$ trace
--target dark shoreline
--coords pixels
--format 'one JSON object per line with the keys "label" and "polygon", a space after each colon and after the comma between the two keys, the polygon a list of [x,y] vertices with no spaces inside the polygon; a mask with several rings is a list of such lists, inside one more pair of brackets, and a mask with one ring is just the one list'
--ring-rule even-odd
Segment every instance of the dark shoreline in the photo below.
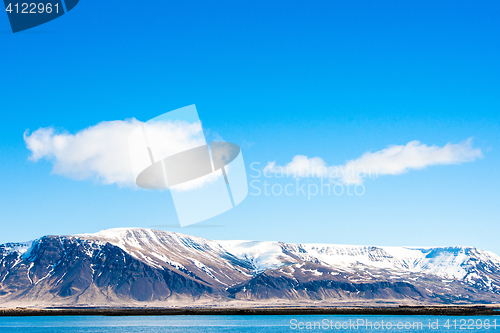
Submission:
{"label": "dark shoreline", "polygon": [[11,316],[128,316],[197,315],[431,315],[466,316],[489,315],[500,315],[500,308],[496,307],[476,306],[448,306],[438,307],[416,306],[402,306],[398,307],[338,307],[324,308],[304,307],[290,308],[280,307],[258,308],[233,308],[229,309],[217,308],[61,308],[39,309],[28,308],[0,309],[0,317]]}

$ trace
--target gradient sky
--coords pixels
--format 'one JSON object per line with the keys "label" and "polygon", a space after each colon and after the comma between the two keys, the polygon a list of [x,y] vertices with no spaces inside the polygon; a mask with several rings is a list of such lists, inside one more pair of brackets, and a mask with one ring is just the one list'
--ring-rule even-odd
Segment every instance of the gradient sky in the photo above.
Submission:
{"label": "gradient sky", "polygon": [[[411,246],[469,245],[500,253],[500,169],[500,2],[492,1],[156,1],[140,4],[129,1],[82,2],[65,16],[25,32],[11,34],[6,13],[0,15],[0,111],[2,116],[0,138],[0,242],[27,241],[48,234],[88,233],[115,227],[151,227],[216,239],[251,239],[293,242]],[[187,228],[175,227],[178,223],[170,192],[137,191],[92,181],[77,181],[51,174],[52,165],[49,161],[30,162],[22,133],[50,126],[73,133],[103,121],[120,120],[134,117],[143,121],[189,104],[195,104],[208,139],[219,136],[241,146],[249,176],[251,162],[287,164],[295,155],[319,156],[333,166],[394,144],[402,145],[416,139],[430,146],[457,143],[472,137],[474,147],[482,150],[484,158],[458,165],[433,166],[395,176],[383,176],[365,181],[366,191],[363,196],[318,196],[309,200],[303,196],[249,196],[239,206],[219,216]]]}

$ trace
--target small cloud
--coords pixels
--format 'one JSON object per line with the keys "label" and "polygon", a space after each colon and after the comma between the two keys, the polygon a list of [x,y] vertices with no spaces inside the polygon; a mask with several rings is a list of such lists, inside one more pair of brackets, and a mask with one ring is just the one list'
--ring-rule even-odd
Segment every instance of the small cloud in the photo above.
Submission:
{"label": "small cloud", "polygon": [[225,142],[225,141],[222,136],[217,133],[217,132],[210,129],[206,129],[205,131],[206,137],[208,142]]}
{"label": "small cloud", "polygon": [[251,148],[254,144],[253,142],[249,142],[245,140],[243,140],[243,143],[241,145],[242,148],[247,148],[245,149]]}

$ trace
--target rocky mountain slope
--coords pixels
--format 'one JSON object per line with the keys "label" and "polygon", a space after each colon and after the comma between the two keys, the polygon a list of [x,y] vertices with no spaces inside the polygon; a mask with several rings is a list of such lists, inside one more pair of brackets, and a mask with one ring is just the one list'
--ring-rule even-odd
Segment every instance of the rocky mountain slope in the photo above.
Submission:
{"label": "rocky mountain slope", "polygon": [[93,234],[66,236],[46,236],[29,243],[11,243],[0,245],[0,307],[30,306],[181,306],[247,304],[296,304],[319,305],[354,304],[475,304],[499,303],[500,299],[500,256],[471,247],[418,248],[359,246],[316,244],[291,244],[279,242],[241,241],[213,241],[178,233],[146,229],[112,229]]}

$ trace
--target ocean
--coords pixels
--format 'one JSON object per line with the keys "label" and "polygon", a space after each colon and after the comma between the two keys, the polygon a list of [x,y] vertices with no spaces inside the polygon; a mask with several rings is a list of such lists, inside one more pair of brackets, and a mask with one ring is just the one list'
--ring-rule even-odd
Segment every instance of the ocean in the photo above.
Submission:
{"label": "ocean", "polygon": [[491,332],[500,332],[500,316],[408,316],[374,315],[289,315],[284,316],[272,315],[246,315],[242,316],[232,315],[193,315],[191,316],[52,316],[28,317],[0,317],[0,332],[21,332],[25,333],[34,332],[55,333],[108,332],[112,333],[135,332],[229,332],[321,332],[325,331],[348,332]]}

